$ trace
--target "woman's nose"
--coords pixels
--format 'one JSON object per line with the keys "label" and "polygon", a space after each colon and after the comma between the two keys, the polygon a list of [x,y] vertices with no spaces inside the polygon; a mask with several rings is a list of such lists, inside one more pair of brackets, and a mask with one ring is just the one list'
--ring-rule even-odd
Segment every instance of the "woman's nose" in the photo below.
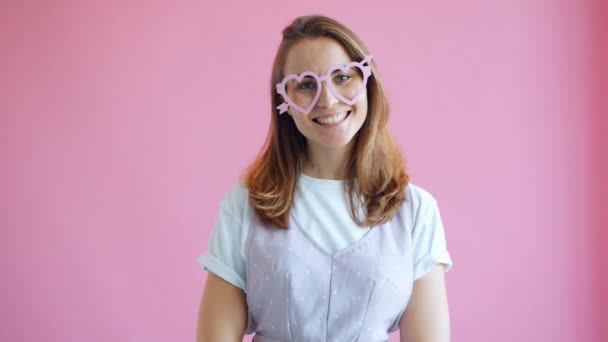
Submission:
{"label": "woman's nose", "polygon": [[339,101],[333,94],[330,90],[329,87],[326,82],[321,82],[321,88],[319,98],[317,104],[317,106],[324,108],[330,108],[336,103]]}

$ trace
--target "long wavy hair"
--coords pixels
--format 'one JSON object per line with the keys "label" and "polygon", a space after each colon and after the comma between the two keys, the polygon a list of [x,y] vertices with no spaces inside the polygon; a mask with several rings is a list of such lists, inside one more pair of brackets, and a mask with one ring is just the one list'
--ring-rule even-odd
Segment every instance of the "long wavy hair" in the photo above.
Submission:
{"label": "long wavy hair", "polygon": [[[243,177],[245,186],[249,192],[249,202],[262,222],[281,228],[287,228],[295,192],[301,169],[307,157],[307,140],[298,130],[290,115],[280,115],[276,107],[283,102],[282,96],[276,92],[275,84],[280,82],[284,76],[284,64],[290,48],[300,40],[326,37],[334,40],[343,46],[350,58],[356,61],[362,60],[369,52],[361,40],[349,29],[342,24],[331,18],[319,15],[310,15],[297,18],[282,31],[282,39],[274,60],[270,83],[271,105],[271,121],[269,131],[263,147],[256,159],[245,171]],[[409,181],[404,159],[396,142],[387,127],[389,112],[389,105],[377,67],[372,59],[370,64],[372,72],[367,84],[368,109],[367,118],[356,135],[351,155],[347,164],[347,178],[344,183],[344,190],[347,196],[352,219],[358,226],[369,227],[387,222],[394,216],[405,199],[405,188]],[[365,218],[358,217],[360,208],[364,208]]]}

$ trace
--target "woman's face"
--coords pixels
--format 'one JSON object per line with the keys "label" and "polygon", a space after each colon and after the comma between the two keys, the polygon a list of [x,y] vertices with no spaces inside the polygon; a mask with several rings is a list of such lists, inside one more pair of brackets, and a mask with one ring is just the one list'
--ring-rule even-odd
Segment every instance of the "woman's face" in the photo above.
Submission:
{"label": "woman's face", "polygon": [[[288,108],[288,113],[293,119],[298,129],[307,139],[309,146],[315,148],[337,148],[346,146],[350,143],[365,121],[368,109],[366,88],[352,106],[338,100],[327,87],[326,82],[321,82],[321,91],[318,100],[309,113],[305,115],[293,108]],[[341,45],[332,39],[322,37],[313,39],[304,39],[291,47],[286,57],[284,75],[299,74],[305,71],[312,71],[321,76],[325,74],[331,66],[345,64],[353,62]],[[347,77],[338,75],[330,77],[336,82],[340,82]],[[288,95],[292,96],[289,92],[294,90],[287,89]]]}

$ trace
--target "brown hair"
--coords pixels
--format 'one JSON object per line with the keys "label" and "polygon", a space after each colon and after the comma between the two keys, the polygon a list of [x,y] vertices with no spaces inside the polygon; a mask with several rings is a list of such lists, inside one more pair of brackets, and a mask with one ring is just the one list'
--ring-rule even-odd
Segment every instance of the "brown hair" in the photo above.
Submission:
{"label": "brown hair", "polygon": [[[280,115],[276,107],[283,102],[274,85],[282,80],[285,61],[289,48],[301,40],[325,37],[333,39],[343,46],[350,58],[357,61],[362,60],[368,51],[362,41],[349,29],[334,19],[318,15],[297,17],[282,33],[283,37],[274,60],[270,85],[271,101],[271,123],[265,143],[257,158],[244,173],[244,183],[249,192],[249,201],[262,222],[281,228],[287,228],[289,215],[300,171],[306,158],[307,140],[299,131],[290,115]],[[409,181],[404,160],[397,144],[387,128],[389,107],[381,79],[373,59],[370,64],[372,72],[367,84],[368,114],[363,125],[354,137],[355,141],[347,167],[348,178],[345,183],[344,189],[347,194],[352,218],[360,226],[372,226],[387,222],[394,216],[405,199],[405,188]],[[361,205],[365,209],[366,217],[364,221],[357,216]]]}

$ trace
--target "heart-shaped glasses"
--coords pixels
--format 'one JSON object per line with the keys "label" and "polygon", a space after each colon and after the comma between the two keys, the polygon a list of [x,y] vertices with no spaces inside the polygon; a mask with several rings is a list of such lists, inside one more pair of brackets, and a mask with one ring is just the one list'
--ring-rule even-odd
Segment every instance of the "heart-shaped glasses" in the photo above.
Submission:
{"label": "heart-shaped glasses", "polygon": [[372,72],[369,63],[372,58],[372,55],[365,55],[361,62],[352,62],[347,64],[331,66],[324,76],[320,76],[314,72],[310,71],[305,71],[298,75],[292,74],[285,76],[282,82],[276,84],[276,92],[282,96],[285,102],[278,106],[279,114],[283,114],[290,106],[303,114],[308,114],[316,104],[321,94],[322,84],[323,81],[334,96],[341,101],[349,105],[353,105],[366,87],[367,81]]}

